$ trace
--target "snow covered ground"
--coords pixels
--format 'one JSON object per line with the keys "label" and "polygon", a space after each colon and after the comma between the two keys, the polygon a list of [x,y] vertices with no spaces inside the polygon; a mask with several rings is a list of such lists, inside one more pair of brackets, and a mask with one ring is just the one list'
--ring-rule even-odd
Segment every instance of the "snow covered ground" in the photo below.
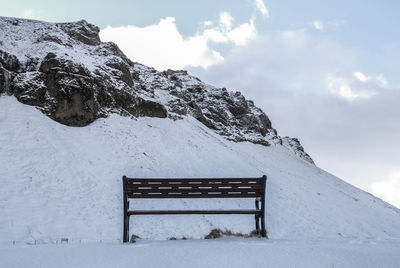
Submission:
{"label": "snow covered ground", "polygon": [[[53,121],[33,107],[20,104],[14,97],[0,96],[0,267],[84,267],[87,261],[98,267],[110,267],[113,260],[118,260],[120,268],[138,262],[138,267],[153,266],[162,262],[166,267],[191,266],[206,266],[215,262],[218,267],[229,266],[230,261],[238,266],[260,267],[269,262],[274,266],[301,267],[399,267],[400,211],[396,208],[299,158],[283,146],[266,147],[246,142],[238,143],[228,141],[192,118],[174,121],[169,119],[149,118],[134,119],[113,115],[82,128],[68,127]],[[215,228],[230,230],[234,232],[249,233],[254,227],[254,218],[247,215],[211,215],[141,216],[131,217],[131,232],[144,239],[133,245],[121,245],[122,227],[122,175],[142,177],[221,177],[260,176],[267,174],[266,226],[270,240],[229,238],[210,241],[199,240],[179,241],[150,241],[174,237],[201,238]],[[134,207],[146,209],[215,208],[252,208],[254,200],[134,200]],[[68,238],[69,245],[59,245],[61,238]]]}
{"label": "snow covered ground", "polygon": [[140,241],[135,244],[117,244],[107,243],[99,244],[49,245],[0,247],[0,268],[28,267],[59,268],[95,267],[100,268],[117,267],[121,268],[128,267],[169,267],[173,268],[182,267],[216,267],[220,268],[227,267],[232,268],[253,267],[316,267],[320,268],[345,267],[353,268],[358,267],[389,267],[398,268],[400,263],[400,243],[395,243],[388,241],[361,240],[323,241],[285,241],[258,239],[223,238],[215,240],[155,241]]}

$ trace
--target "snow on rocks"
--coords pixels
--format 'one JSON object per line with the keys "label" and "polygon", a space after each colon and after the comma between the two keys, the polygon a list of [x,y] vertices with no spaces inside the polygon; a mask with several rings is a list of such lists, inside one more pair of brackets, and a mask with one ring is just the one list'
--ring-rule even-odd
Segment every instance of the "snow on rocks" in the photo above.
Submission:
{"label": "snow on rocks", "polygon": [[206,84],[184,71],[168,71],[160,72],[138,63],[133,62],[124,55],[114,43],[103,43],[98,36],[99,28],[83,20],[73,23],[50,23],[32,20],[0,17],[0,92],[16,96],[20,102],[34,106],[54,120],[69,126],[86,126],[99,118],[103,118],[115,113],[126,116],[139,117],[143,116],[164,118],[168,117],[178,121],[188,115],[195,118],[209,128],[230,140],[238,142],[248,141],[263,145],[282,145],[306,161],[313,163],[312,159],[302,148],[298,141],[287,138],[283,139],[279,136],[264,112],[238,92],[231,92],[224,88],[217,88]]}

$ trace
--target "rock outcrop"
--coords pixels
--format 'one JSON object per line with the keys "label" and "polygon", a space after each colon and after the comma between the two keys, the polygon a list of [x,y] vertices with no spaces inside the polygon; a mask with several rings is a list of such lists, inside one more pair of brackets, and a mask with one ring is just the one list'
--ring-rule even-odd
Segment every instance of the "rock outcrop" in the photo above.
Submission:
{"label": "rock outcrop", "polygon": [[145,116],[167,118],[178,120],[186,116],[192,116],[227,139],[239,142],[246,141],[267,146],[272,144],[285,146],[307,161],[313,163],[310,157],[296,139],[280,138],[265,113],[239,92],[231,92],[224,88],[217,88],[206,84],[184,71],[169,71],[159,72],[154,69],[132,61],[126,57],[114,43],[101,42],[99,35],[99,28],[83,20],[73,23],[49,23],[31,20],[0,17],[0,92],[15,96],[22,103],[35,106],[51,118],[63,124],[71,126],[86,126],[98,118],[107,116],[111,113],[134,117]]}

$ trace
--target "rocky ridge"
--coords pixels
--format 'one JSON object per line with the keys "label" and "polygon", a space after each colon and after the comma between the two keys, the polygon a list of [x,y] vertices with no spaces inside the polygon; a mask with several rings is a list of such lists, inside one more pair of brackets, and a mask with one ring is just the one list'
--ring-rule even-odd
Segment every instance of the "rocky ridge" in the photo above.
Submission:
{"label": "rocky ridge", "polygon": [[69,126],[86,126],[98,118],[107,116],[111,113],[135,117],[145,116],[167,118],[178,120],[186,116],[192,116],[214,131],[230,140],[238,142],[247,141],[267,146],[272,145],[282,145],[308,162],[313,163],[311,157],[306,153],[297,139],[279,136],[264,112],[239,92],[231,92],[224,88],[217,88],[206,84],[184,71],[168,70],[160,73],[154,69],[132,61],[126,57],[113,42],[101,42],[99,35],[99,28],[83,20],[73,23],[49,23],[32,20],[0,17],[0,94],[14,95],[20,102],[34,106],[54,120]]}

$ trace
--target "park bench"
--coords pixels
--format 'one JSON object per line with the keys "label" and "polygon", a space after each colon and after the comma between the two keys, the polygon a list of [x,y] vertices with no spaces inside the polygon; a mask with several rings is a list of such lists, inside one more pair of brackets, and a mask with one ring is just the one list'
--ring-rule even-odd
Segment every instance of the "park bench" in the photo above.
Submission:
{"label": "park bench", "polygon": [[[180,214],[246,214],[255,215],[256,232],[266,238],[265,219],[265,197],[266,181],[267,177],[265,175],[258,178],[164,178],[129,178],[123,175],[123,193],[124,215],[123,242],[129,242],[129,218],[133,215],[157,215]],[[157,198],[161,198],[165,199],[170,198],[255,198],[255,209],[210,210],[129,210],[129,199],[135,199],[137,198],[146,198],[150,199]],[[261,232],[260,229],[260,219],[261,221]]]}

